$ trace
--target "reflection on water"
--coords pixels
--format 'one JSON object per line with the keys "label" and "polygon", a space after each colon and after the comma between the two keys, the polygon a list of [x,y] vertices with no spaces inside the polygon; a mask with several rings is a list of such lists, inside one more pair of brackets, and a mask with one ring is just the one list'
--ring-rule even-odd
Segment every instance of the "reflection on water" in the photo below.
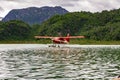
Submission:
{"label": "reflection on water", "polygon": [[74,80],[78,79],[83,80],[92,80],[96,79],[99,80],[105,79],[103,80],[110,80],[114,77],[120,74],[120,48],[97,48],[81,48],[79,47],[75,48],[71,47],[61,48],[52,48],[47,47],[43,48],[36,48],[20,49],[4,50],[0,52],[0,79],[10,79],[14,80],[18,79],[22,80],[34,80],[38,79],[41,80],[46,79],[51,80],[55,79],[56,80]]}

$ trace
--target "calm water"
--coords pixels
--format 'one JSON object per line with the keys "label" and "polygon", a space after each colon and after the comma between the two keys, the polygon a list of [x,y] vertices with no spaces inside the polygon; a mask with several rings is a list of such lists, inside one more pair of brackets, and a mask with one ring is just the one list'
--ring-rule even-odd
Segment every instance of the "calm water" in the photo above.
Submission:
{"label": "calm water", "polygon": [[112,80],[113,77],[115,77],[120,74],[120,45],[62,45],[62,47],[60,48],[56,48],[48,47],[48,45],[38,44],[1,44],[0,47],[0,79],[13,80],[58,80]]}

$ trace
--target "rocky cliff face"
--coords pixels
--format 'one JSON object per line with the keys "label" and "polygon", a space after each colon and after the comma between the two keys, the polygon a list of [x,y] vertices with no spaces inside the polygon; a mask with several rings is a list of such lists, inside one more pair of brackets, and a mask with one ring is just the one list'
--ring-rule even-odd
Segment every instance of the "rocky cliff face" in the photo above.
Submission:
{"label": "rocky cliff face", "polygon": [[33,7],[22,9],[15,9],[10,11],[2,20],[2,21],[17,20],[21,20],[28,23],[29,24],[39,24],[53,16],[57,14],[61,14],[59,15],[67,13],[68,11],[64,9],[63,8],[58,6],[54,7],[49,7],[45,6],[47,7],[36,8],[38,7]]}

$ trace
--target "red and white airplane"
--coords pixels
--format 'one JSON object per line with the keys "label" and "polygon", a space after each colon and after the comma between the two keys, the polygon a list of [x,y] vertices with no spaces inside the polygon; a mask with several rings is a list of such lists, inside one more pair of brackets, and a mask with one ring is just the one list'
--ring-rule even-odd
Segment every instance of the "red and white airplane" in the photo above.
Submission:
{"label": "red and white airplane", "polygon": [[54,42],[52,43],[59,44],[68,44],[70,42],[70,38],[86,38],[83,36],[70,36],[68,33],[66,37],[57,37],[45,36],[35,36],[36,39],[45,38],[49,38]]}

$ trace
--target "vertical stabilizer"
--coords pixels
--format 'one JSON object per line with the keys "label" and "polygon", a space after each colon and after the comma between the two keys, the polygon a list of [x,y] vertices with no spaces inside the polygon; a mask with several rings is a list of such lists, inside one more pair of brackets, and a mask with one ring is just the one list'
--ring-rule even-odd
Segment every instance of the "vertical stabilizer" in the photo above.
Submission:
{"label": "vertical stabilizer", "polygon": [[68,33],[66,38],[66,42],[67,40],[69,43],[70,39],[70,34]]}

